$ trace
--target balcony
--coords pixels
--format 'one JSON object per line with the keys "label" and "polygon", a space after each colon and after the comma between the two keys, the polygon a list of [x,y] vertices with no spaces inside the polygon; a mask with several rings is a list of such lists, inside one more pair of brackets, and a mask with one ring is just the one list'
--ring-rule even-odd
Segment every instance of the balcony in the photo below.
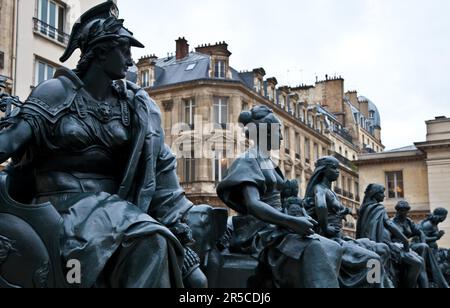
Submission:
{"label": "balcony", "polygon": [[342,195],[343,192],[342,189],[341,189],[337,187],[335,188],[334,189],[335,193],[340,194],[338,195]]}
{"label": "balcony", "polygon": [[333,155],[339,162],[353,170],[356,170],[356,166],[354,165],[352,161],[342,155],[338,153],[334,153],[334,155]]}
{"label": "balcony", "polygon": [[361,201],[360,197],[358,194],[355,198],[356,201],[359,202]]}
{"label": "balcony", "polygon": [[67,45],[70,37],[67,33],[63,32],[52,26],[47,24],[44,22],[36,18],[33,18],[33,22],[34,26],[33,28],[34,32],[44,36],[48,38],[53,41],[57,42],[64,45],[65,46]]}
{"label": "balcony", "polygon": [[334,130],[333,131],[351,143],[353,143],[353,138],[349,132],[343,128],[334,128]]}

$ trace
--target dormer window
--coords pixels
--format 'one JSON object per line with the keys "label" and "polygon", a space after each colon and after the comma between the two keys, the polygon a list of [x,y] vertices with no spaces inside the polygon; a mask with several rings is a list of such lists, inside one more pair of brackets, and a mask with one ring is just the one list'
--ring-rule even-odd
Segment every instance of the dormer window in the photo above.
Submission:
{"label": "dormer window", "polygon": [[221,60],[217,60],[215,64],[215,78],[225,78],[226,74],[225,72],[226,64],[225,66],[225,61]]}
{"label": "dormer window", "polygon": [[369,113],[369,118],[373,120],[375,117],[375,111],[371,110]]}
{"label": "dormer window", "polygon": [[285,109],[286,101],[285,102],[285,98],[282,94],[279,98],[279,103],[281,107],[281,108]]}
{"label": "dormer window", "polygon": [[146,70],[141,73],[141,87],[145,88],[150,86],[150,75],[148,70]]}
{"label": "dormer window", "polygon": [[275,100],[274,99],[274,88],[270,87],[268,90],[268,99],[271,101]]}
{"label": "dormer window", "polygon": [[262,83],[260,79],[257,79],[256,82],[255,89],[257,93],[261,93],[262,87]]}

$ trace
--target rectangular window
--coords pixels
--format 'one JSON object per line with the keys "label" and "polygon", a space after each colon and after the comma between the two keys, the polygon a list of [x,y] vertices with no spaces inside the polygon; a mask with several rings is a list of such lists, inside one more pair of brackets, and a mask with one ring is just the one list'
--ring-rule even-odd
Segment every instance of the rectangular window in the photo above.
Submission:
{"label": "rectangular window", "polygon": [[217,60],[215,64],[215,78],[225,78],[225,61],[221,60]]}
{"label": "rectangular window", "polygon": [[295,138],[296,147],[296,151],[295,155],[297,159],[301,159],[301,138],[299,133],[296,133]]}
{"label": "rectangular window", "polygon": [[285,147],[289,152],[290,146],[290,138],[289,127],[285,127],[284,134],[283,138],[284,138],[285,143]]}
{"label": "rectangular window", "polygon": [[354,187],[355,199],[356,201],[360,201],[359,185],[359,183],[357,182],[355,182]]}
{"label": "rectangular window", "polygon": [[281,107],[281,108],[285,109],[285,105],[286,105],[285,101],[285,97],[282,95],[280,95],[279,99],[279,103]]}
{"label": "rectangular window", "polygon": [[226,153],[224,152],[216,152],[216,156],[214,160],[213,161],[213,178],[217,184],[218,183],[221,182],[226,175],[228,168],[228,161],[226,158]]}
{"label": "rectangular window", "polygon": [[307,138],[305,138],[305,159],[307,163],[310,163],[311,158],[310,145],[310,140]]}
{"label": "rectangular window", "polygon": [[194,99],[186,99],[188,100],[184,100],[184,119],[186,124],[190,126],[191,129],[194,129],[195,119],[196,105]]}
{"label": "rectangular window", "polygon": [[319,159],[319,149],[318,144],[314,143],[314,157],[315,161],[318,161]]}
{"label": "rectangular window", "polygon": [[256,82],[255,89],[257,93],[261,93],[262,87],[262,81],[259,79],[257,79]]}
{"label": "rectangular window", "polygon": [[404,198],[404,191],[403,172],[401,171],[397,171],[395,172],[386,172],[386,182],[387,186],[388,198],[393,199],[399,199]]}
{"label": "rectangular window", "polygon": [[228,121],[229,109],[228,98],[226,97],[215,97],[214,100],[214,123],[219,125],[223,127],[224,129]]}
{"label": "rectangular window", "polygon": [[146,88],[147,86],[148,88],[150,84],[149,77],[149,72],[148,70],[141,72],[141,87]]}
{"label": "rectangular window", "polygon": [[57,39],[61,42],[64,42],[65,38],[64,32],[65,14],[65,8],[61,5],[54,1],[50,0],[38,0],[38,19],[40,24],[38,28],[41,33],[53,39]]}
{"label": "rectangular window", "polygon": [[40,60],[36,60],[35,75],[35,86],[36,86],[46,80],[53,78],[56,68],[53,66]]}
{"label": "rectangular window", "polygon": [[274,90],[271,86],[268,90],[268,99],[271,101],[275,100],[274,99]]}
{"label": "rectangular window", "polygon": [[185,182],[189,183],[190,182],[194,182],[196,179],[196,160],[194,154],[194,152],[192,152],[190,158],[185,158],[184,161],[184,168],[185,166],[184,173],[184,178]]}

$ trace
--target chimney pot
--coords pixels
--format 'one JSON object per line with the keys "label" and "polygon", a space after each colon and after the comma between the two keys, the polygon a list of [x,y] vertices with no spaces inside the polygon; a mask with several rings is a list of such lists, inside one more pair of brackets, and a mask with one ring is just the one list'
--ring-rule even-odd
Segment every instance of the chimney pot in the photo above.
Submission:
{"label": "chimney pot", "polygon": [[176,60],[180,60],[185,58],[189,53],[189,45],[186,39],[184,37],[182,38],[178,38],[180,39],[176,40]]}

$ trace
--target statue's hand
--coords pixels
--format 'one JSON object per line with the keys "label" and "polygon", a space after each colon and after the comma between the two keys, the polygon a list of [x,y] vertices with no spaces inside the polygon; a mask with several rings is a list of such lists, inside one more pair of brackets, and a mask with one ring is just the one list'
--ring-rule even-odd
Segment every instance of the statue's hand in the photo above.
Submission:
{"label": "statue's hand", "polygon": [[410,245],[409,241],[405,241],[404,243],[403,241],[403,247],[404,251],[409,252],[410,250]]}
{"label": "statue's hand", "polygon": [[445,231],[441,230],[440,232],[439,230],[438,237],[440,239],[445,235]]}
{"label": "statue's hand", "polygon": [[312,218],[302,217],[291,217],[290,229],[297,234],[301,235],[302,236],[307,236],[312,235],[315,233],[313,229],[318,223],[314,220]]}

